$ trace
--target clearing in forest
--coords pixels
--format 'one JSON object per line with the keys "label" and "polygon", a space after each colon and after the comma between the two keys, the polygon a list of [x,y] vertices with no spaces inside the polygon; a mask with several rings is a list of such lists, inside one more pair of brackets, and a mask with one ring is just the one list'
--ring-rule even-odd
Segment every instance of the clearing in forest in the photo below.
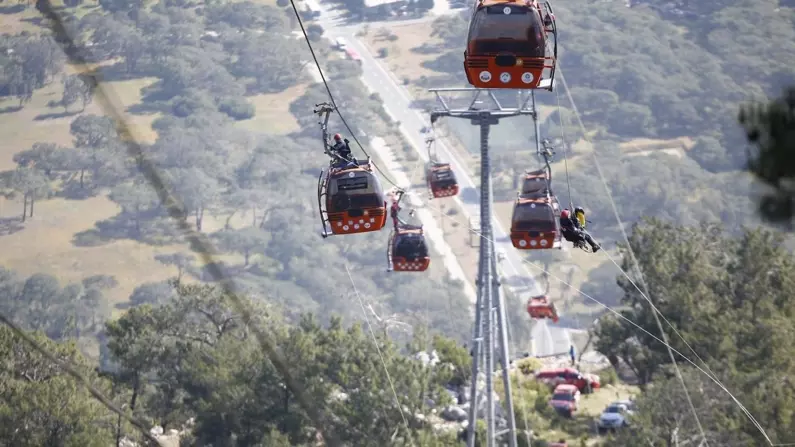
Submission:
{"label": "clearing in forest", "polygon": [[[36,201],[33,217],[21,223],[22,199],[0,197],[0,245],[4,266],[25,275],[42,272],[54,275],[63,283],[75,282],[92,275],[103,274],[114,276],[119,283],[117,287],[104,292],[110,301],[117,303],[125,302],[136,286],[146,282],[164,280],[176,275],[176,268],[163,265],[154,259],[156,255],[190,251],[187,245],[180,243],[155,246],[128,239],[103,240],[93,237],[96,223],[112,219],[121,209],[107,197],[107,191],[101,191],[99,195],[86,199],[74,200],[57,197]],[[67,110],[49,105],[60,100],[63,90],[59,76],[52,83],[34,92],[33,99],[20,110],[15,99],[0,99],[0,141],[5,142],[0,149],[0,172],[17,168],[12,159],[16,153],[29,149],[36,142],[52,142],[67,148],[73,145],[70,127],[73,120],[83,114],[105,115],[95,100],[82,111],[77,105]],[[302,94],[305,86],[299,85],[278,94],[250,97],[259,114],[252,119],[241,122],[240,126],[260,132],[285,134],[297,130],[297,125],[287,109],[291,99]],[[111,89],[125,108],[141,104],[142,90],[156,82],[156,78],[140,78],[132,80],[107,82],[105,87]],[[153,143],[158,137],[151,125],[160,113],[141,114],[125,113],[126,118],[147,143]],[[223,219],[206,216],[204,226],[205,233],[223,228]],[[233,227],[246,225],[251,218],[242,213],[230,221]]]}

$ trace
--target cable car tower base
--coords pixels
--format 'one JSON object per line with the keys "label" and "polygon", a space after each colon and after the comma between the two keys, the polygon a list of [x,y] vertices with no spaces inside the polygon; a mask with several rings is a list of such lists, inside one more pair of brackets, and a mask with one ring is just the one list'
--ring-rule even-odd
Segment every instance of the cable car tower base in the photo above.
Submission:
{"label": "cable car tower base", "polygon": [[[518,105],[510,109],[502,106],[492,91],[473,88],[441,88],[428,90],[434,93],[442,108],[431,111],[431,124],[441,117],[467,119],[480,128],[480,143],[481,159],[480,208],[481,236],[479,251],[479,265],[476,285],[478,290],[473,334],[472,369],[472,382],[470,390],[470,405],[466,439],[468,447],[474,447],[478,411],[483,397],[486,399],[486,415],[487,439],[479,444],[488,447],[507,445],[517,447],[516,428],[509,371],[510,364],[506,320],[500,286],[492,225],[493,213],[493,201],[489,147],[489,135],[491,126],[498,125],[500,119],[524,115],[536,116],[534,98],[531,91],[517,91]],[[495,367],[495,352],[498,353],[505,393],[505,410],[508,428],[498,431],[495,426],[494,378]],[[441,95],[446,94],[464,93],[475,94],[468,107],[459,109],[452,108]],[[478,396],[478,380],[481,370],[485,378],[485,396]],[[490,107],[484,104],[488,99],[492,103]]]}

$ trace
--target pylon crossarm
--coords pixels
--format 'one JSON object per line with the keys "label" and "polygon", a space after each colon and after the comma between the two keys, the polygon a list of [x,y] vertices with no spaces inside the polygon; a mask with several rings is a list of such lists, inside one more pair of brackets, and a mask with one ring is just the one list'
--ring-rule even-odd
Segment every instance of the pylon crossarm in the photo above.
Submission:
{"label": "pylon crossarm", "polygon": [[[430,115],[470,118],[472,114],[477,114],[485,111],[490,112],[496,117],[505,117],[535,114],[533,91],[528,92],[518,91],[517,100],[513,107],[506,107],[497,97],[494,90],[470,88],[440,88],[436,89],[429,89],[435,96],[440,107]],[[452,96],[457,93],[471,95],[471,99],[466,107],[454,107],[451,99],[446,99],[442,94],[448,94]]]}

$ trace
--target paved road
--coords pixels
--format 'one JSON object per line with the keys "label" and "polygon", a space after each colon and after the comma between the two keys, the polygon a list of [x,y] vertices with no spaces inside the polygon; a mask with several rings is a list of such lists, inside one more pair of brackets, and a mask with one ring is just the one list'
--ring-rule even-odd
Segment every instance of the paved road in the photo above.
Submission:
{"label": "paved road", "polygon": [[[413,100],[410,94],[355,36],[356,31],[361,25],[343,26],[340,15],[335,11],[329,12],[321,2],[319,6],[321,13],[316,22],[325,28],[326,37],[332,40],[338,37],[344,37],[352,48],[361,55],[363,67],[362,81],[372,90],[379,93],[383,101],[386,111],[396,120],[401,122],[401,130],[423,160],[427,161],[424,139],[421,129],[429,124],[428,116],[410,107]],[[505,230],[493,215],[493,229],[496,248],[502,250],[507,256],[500,266],[503,280],[503,286],[517,296],[539,295],[543,292],[524,263],[518,250],[514,249]],[[441,141],[437,141],[437,151],[442,159],[451,163],[457,175],[462,191],[459,197],[454,198],[464,211],[465,219],[479,216],[479,183],[475,183],[465,163]],[[549,325],[546,321],[539,321],[532,329],[533,344],[528,349],[532,355],[543,356],[567,352],[571,343],[570,335],[566,329]],[[506,309],[506,312],[526,312],[524,308],[514,309]]]}

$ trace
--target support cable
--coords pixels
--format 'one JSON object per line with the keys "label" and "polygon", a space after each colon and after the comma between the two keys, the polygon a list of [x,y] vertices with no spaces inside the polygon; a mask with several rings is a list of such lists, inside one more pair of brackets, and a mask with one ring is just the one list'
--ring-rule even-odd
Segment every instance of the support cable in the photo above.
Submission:
{"label": "support cable", "polygon": [[[289,0],[303,35],[325,88],[331,103],[341,120],[344,126],[364,154],[369,158],[371,158],[369,154],[359,140],[345,119],[335,100],[335,99],[315,52],[305,28],[299,12],[296,5],[295,0]],[[384,178],[388,182],[394,186],[399,188],[399,186],[373,162],[372,164],[376,169]]]}

